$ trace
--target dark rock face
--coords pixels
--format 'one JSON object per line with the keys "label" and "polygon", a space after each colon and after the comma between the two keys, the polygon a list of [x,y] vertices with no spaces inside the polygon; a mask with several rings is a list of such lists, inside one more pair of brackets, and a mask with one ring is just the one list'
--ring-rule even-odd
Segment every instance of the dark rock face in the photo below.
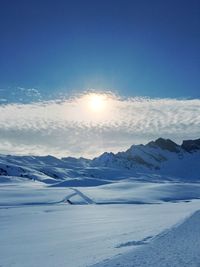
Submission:
{"label": "dark rock face", "polygon": [[139,156],[134,156],[136,157],[133,157],[134,162],[139,164],[142,165],[143,165],[149,168],[153,168],[154,166],[150,163],[146,162],[143,158]]}
{"label": "dark rock face", "polygon": [[2,168],[0,168],[0,177],[1,175],[4,176],[4,175],[7,176],[8,174],[6,170]]}
{"label": "dark rock face", "polygon": [[188,152],[191,152],[196,150],[200,150],[200,139],[195,139],[197,140],[184,140],[181,146],[182,148]]}
{"label": "dark rock face", "polygon": [[177,154],[180,150],[180,146],[178,145],[174,142],[169,139],[158,138],[156,141],[151,141],[151,142],[147,144],[147,146],[154,147],[158,147],[162,149],[167,150],[171,152],[176,152]]}
{"label": "dark rock face", "polygon": [[[188,156],[188,152],[192,154],[195,153],[200,153],[200,138],[196,140],[189,140],[183,141],[182,145],[177,144],[170,139],[158,138],[156,141],[152,141],[145,145],[139,144],[141,145],[132,145],[129,149],[124,152],[118,152],[117,154],[111,153],[104,153],[100,156],[92,160],[91,163],[93,166],[116,167],[121,167],[129,169],[133,169],[137,170],[143,167],[152,171],[155,170],[162,170],[162,166],[167,166],[169,160],[170,165],[173,159],[177,163],[181,173],[183,168],[188,166],[183,166],[180,168],[180,164],[184,164],[182,160],[185,159],[185,155]],[[173,167],[175,173],[177,169]],[[190,166],[187,168],[191,168]]]}

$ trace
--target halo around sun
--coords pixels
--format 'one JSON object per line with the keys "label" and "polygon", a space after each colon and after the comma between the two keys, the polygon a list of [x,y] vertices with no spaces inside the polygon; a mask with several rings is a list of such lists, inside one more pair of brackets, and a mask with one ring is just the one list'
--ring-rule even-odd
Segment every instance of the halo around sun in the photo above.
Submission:
{"label": "halo around sun", "polygon": [[114,95],[109,92],[108,93],[102,92],[86,92],[86,93],[76,99],[76,107],[79,112],[78,111],[76,120],[78,118],[83,121],[93,123],[105,123],[111,120],[112,117],[112,121],[115,115],[116,117],[116,112],[112,112],[115,110],[116,103],[116,99]]}
{"label": "halo around sun", "polygon": [[106,105],[106,101],[105,96],[100,94],[93,93],[88,95],[88,107],[92,110],[90,111],[99,112],[103,111]]}

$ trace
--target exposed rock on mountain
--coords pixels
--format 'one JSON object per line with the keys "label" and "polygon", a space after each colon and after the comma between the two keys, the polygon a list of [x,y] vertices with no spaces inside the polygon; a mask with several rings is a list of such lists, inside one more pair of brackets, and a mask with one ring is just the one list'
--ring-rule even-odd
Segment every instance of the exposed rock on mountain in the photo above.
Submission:
{"label": "exposed rock on mountain", "polygon": [[197,140],[184,140],[181,146],[183,149],[189,152],[195,151],[196,150],[200,150],[200,139],[195,139]]}
{"label": "exposed rock on mountain", "polygon": [[42,156],[24,156],[0,155],[0,177],[20,177],[24,179],[28,179],[37,180],[49,184],[71,186],[85,186],[86,183],[89,186],[104,184],[117,180],[140,177],[161,177],[158,179],[165,179],[162,177],[168,177],[171,179],[184,179],[187,181],[196,180],[200,180],[200,139],[183,141],[181,146],[168,139],[159,138],[158,140],[152,141],[145,145],[132,145],[129,149],[124,152],[114,153],[105,152],[98,157],[91,160],[83,158],[78,159],[70,157],[59,159],[52,156],[40,157]]}
{"label": "exposed rock on mountain", "polygon": [[160,138],[155,141],[152,141],[147,144],[147,146],[154,147],[158,147],[164,150],[167,150],[171,152],[180,152],[180,146],[178,145],[174,142],[169,139],[166,139]]}
{"label": "exposed rock on mountain", "polygon": [[92,163],[98,166],[102,166],[116,168],[122,168],[129,169],[136,173],[143,172],[158,173],[163,175],[167,175],[179,177],[183,177],[190,178],[194,177],[198,179],[200,178],[200,139],[194,140],[183,141],[183,145],[179,145],[169,139],[158,138],[158,140],[152,141],[145,145],[135,145],[131,146],[128,150],[124,152],[120,152],[116,154],[110,153],[105,153],[98,157],[94,159]]}

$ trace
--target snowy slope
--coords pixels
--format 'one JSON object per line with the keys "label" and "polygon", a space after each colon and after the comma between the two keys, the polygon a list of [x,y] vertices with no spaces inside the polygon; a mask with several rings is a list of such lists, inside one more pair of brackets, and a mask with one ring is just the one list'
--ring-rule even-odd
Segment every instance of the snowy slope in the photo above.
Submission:
{"label": "snowy slope", "polygon": [[[200,149],[198,141],[184,142],[182,147],[168,140],[160,139],[145,145],[133,146],[126,151],[115,154],[107,153],[93,160],[69,158],[60,159],[50,156],[43,157],[29,156],[10,156],[0,155],[0,266],[7,267],[33,267],[37,266],[84,267],[93,265],[100,266],[136,266],[163,267],[198,266],[199,260],[200,231],[198,222],[200,218],[199,213],[186,220],[191,214],[200,209],[200,163]],[[196,246],[191,245],[193,240]]]}
{"label": "snowy slope", "polygon": [[95,187],[84,187],[80,189],[82,192],[92,199],[95,203],[100,204],[121,204],[126,203],[133,204],[156,203],[182,201],[187,201],[193,199],[200,199],[200,184],[194,183],[180,183],[172,182],[158,183],[140,182],[136,182],[133,180],[126,181],[122,181],[106,185]]}
{"label": "snowy slope", "polygon": [[200,262],[200,255],[199,251],[200,245],[200,211],[196,211],[191,217],[186,219],[183,223],[179,224],[171,229],[160,234],[155,238],[143,239],[143,243],[137,244],[143,246],[137,250],[128,252],[121,256],[118,256],[112,259],[93,265],[93,267],[114,267],[118,266],[129,267],[147,267],[151,266],[168,267],[186,267],[199,266]]}
{"label": "snowy slope", "polygon": [[[25,183],[21,182],[15,184],[3,183],[0,186],[0,262],[3,267],[27,267],[46,266],[53,267],[57,266],[62,267],[85,267],[133,250],[137,244],[142,244],[145,242],[150,242],[162,232],[172,227],[187,217],[200,208],[200,201],[183,202],[175,203],[165,202],[161,204],[156,204],[132,205],[128,204],[118,205],[96,205],[92,203],[89,205],[69,205],[63,201],[65,197],[75,193],[81,197],[80,190],[74,190],[67,188],[50,188],[37,182],[27,181]],[[86,201],[91,202],[91,198],[83,192],[83,198],[87,197]]]}
{"label": "snowy slope", "polygon": [[95,186],[115,182],[123,179],[132,178],[136,180],[150,181],[179,180],[189,182],[200,181],[200,150],[199,139],[191,141],[183,141],[181,147],[170,140],[160,138],[154,142],[151,142],[146,145],[139,145],[133,146],[126,151],[115,154],[111,153],[105,153],[99,157],[92,160],[88,160],[83,158],[76,159],[71,157],[59,159],[52,156],[24,156],[0,155],[0,182],[2,181],[1,176],[10,176],[36,180],[49,184],[53,184],[57,186]]}
{"label": "snowy slope", "polygon": [[155,141],[153,141],[145,145],[134,145],[125,152],[120,152],[116,154],[110,153],[105,153],[98,157],[93,160],[92,164],[99,166],[103,166],[119,168],[131,169],[134,173],[138,173],[142,172],[147,173],[151,173],[169,176],[174,177],[180,177],[184,179],[191,180],[200,179],[200,139],[194,140],[183,141],[183,144],[180,146],[168,139],[159,138]]}

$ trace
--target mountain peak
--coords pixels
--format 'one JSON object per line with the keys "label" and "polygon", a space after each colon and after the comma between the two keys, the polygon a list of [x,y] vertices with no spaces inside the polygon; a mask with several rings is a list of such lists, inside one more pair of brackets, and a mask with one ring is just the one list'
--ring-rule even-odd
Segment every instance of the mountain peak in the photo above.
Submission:
{"label": "mountain peak", "polygon": [[196,150],[200,150],[200,137],[199,139],[193,140],[184,140],[181,146],[182,148],[188,152],[191,152]]}
{"label": "mountain peak", "polygon": [[171,152],[179,152],[180,150],[180,146],[176,144],[176,143],[169,139],[159,138],[157,140],[149,142],[147,145],[147,146],[154,147],[158,147],[164,150],[167,150]]}

